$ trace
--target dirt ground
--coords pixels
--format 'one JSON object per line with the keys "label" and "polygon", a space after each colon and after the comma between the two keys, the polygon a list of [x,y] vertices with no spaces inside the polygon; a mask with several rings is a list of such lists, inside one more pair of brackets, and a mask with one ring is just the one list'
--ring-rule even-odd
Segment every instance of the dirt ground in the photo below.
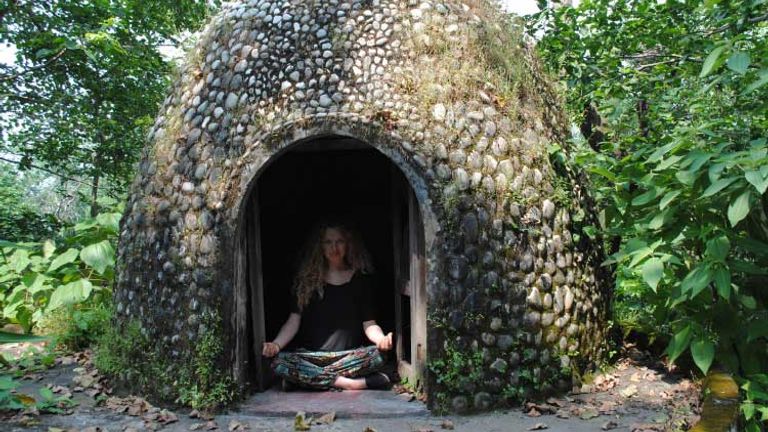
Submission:
{"label": "dirt ground", "polygon": [[[608,371],[597,374],[577,392],[558,398],[552,398],[503,411],[467,416],[409,416],[351,415],[342,411],[308,417],[295,414],[277,416],[248,414],[235,409],[212,416],[186,410],[172,411],[162,407],[155,407],[139,397],[113,395],[108,382],[92,366],[89,353],[56,356],[53,368],[17,364],[13,369],[23,377],[17,392],[39,398],[41,388],[48,388],[58,402],[52,404],[55,413],[43,412],[30,408],[23,412],[0,413],[0,430],[61,432],[66,431],[112,431],[127,432],[149,430],[178,431],[293,431],[297,430],[378,432],[395,431],[421,432],[450,430],[463,431],[524,431],[535,430],[584,432],[609,430],[635,432],[648,431],[680,431],[689,429],[698,418],[699,404],[699,387],[691,380],[669,373],[661,363],[654,362],[647,354],[626,346],[622,358]],[[21,345],[7,346],[2,347],[5,353],[17,356],[29,347]]]}

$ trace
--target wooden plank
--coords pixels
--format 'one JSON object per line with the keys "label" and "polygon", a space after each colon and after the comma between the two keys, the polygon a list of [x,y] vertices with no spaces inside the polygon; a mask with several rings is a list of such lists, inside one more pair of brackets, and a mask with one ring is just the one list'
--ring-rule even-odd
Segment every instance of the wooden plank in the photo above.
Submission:
{"label": "wooden plank", "polygon": [[233,318],[235,353],[233,369],[233,375],[239,387],[243,388],[248,380],[247,375],[248,353],[249,349],[248,344],[248,333],[247,275],[246,257],[247,245],[244,233],[240,232],[235,243],[235,257],[234,261],[235,269],[235,280]]}
{"label": "wooden plank", "polygon": [[391,191],[391,205],[392,231],[394,258],[394,285],[393,289],[395,306],[395,353],[399,364],[402,359],[403,353],[403,341],[402,334],[403,330],[402,319],[402,311],[400,297],[404,284],[402,283],[403,275],[403,271],[402,264],[403,260],[402,253],[402,222],[401,218],[402,204],[400,174],[398,168],[391,164],[390,177]]}
{"label": "wooden plank", "polygon": [[258,187],[254,187],[250,207],[250,211],[246,213],[249,220],[245,221],[248,228],[249,271],[250,305],[251,314],[250,319],[252,327],[253,342],[252,355],[255,360],[254,365],[255,386],[257,391],[264,391],[266,388],[269,369],[261,355],[261,348],[265,340],[264,294],[263,289],[261,240],[259,199],[258,194]]}
{"label": "wooden plank", "polygon": [[408,188],[408,210],[409,244],[411,263],[410,267],[411,307],[411,363],[413,367],[413,382],[425,384],[424,375],[426,368],[427,311],[426,306],[426,269],[423,224],[415,194]]}

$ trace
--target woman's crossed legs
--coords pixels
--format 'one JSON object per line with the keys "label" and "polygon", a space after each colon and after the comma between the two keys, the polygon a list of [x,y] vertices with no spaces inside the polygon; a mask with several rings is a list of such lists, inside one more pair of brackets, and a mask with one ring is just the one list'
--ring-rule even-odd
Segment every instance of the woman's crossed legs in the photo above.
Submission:
{"label": "woman's crossed legs", "polygon": [[276,374],[287,381],[304,386],[319,389],[327,389],[333,387],[348,389],[362,389],[366,388],[365,380],[356,378],[363,377],[376,371],[384,364],[384,360],[376,346],[370,346],[346,351],[324,352],[298,351],[294,352],[280,352],[272,363],[272,367]]}

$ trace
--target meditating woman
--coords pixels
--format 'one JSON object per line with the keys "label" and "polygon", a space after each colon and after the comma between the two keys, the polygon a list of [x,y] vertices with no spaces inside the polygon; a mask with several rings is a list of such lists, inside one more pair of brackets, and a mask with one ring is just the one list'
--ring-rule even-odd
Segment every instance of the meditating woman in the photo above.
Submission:
{"label": "meditating woman", "polygon": [[[324,225],[316,233],[294,282],[294,302],[290,315],[272,342],[263,343],[263,356],[276,357],[272,364],[275,373],[288,383],[319,389],[335,388],[353,390],[386,388],[389,384],[388,376],[376,371],[385,363],[381,353],[392,348],[392,333],[384,334],[374,318],[372,268],[369,256],[356,236],[348,229],[339,225]],[[293,352],[281,351],[295,338],[298,349]],[[363,334],[373,345],[364,347]]]}

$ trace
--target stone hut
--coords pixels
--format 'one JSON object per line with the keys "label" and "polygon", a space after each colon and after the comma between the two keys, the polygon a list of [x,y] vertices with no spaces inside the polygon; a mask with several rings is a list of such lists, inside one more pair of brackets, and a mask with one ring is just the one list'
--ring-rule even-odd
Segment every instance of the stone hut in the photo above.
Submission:
{"label": "stone hut", "polygon": [[115,305],[119,324],[134,323],[176,367],[166,370],[169,377],[193,361],[203,335],[218,327],[223,345],[217,362],[242,392],[259,391],[269,384],[269,371],[260,355],[261,341],[272,339],[288,312],[289,291],[297,252],[318,217],[341,214],[353,221],[374,258],[381,283],[377,296],[382,326],[398,335],[395,359],[402,377],[425,390],[431,405],[461,411],[486,409],[538,393],[571,388],[571,374],[601,356],[608,306],[608,286],[600,275],[601,250],[583,228],[596,224],[586,194],[567,164],[567,123],[557,95],[514,21],[490,1],[338,0],[244,0],[228,3],[210,22],[186,60],[151,130],[121,225]]}

